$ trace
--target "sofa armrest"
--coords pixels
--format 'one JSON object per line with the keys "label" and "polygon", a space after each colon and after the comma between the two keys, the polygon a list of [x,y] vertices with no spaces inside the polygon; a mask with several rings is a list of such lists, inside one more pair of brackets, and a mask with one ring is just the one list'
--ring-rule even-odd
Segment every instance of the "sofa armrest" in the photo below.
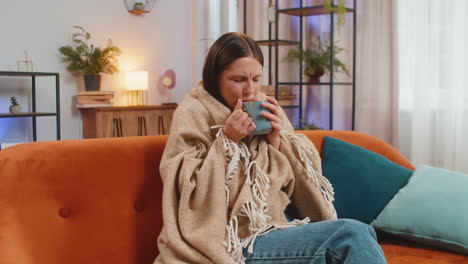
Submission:
{"label": "sofa armrest", "polygon": [[157,254],[156,240],[162,226],[161,205],[162,186],[159,174],[159,162],[168,136],[150,136],[113,139],[98,139],[40,142],[19,145],[0,151],[0,245],[0,263],[152,263]]}

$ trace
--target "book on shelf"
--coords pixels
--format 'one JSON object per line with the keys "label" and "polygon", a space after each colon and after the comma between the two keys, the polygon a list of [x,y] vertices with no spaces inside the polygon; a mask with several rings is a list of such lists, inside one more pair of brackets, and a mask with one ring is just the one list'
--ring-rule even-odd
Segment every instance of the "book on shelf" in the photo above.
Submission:
{"label": "book on shelf", "polygon": [[77,95],[77,98],[90,99],[112,99],[113,97],[113,95],[91,95],[93,96],[87,95]]}
{"label": "book on shelf", "polygon": [[84,104],[101,103],[112,103],[112,99],[104,98],[82,98],[78,97],[77,99],[77,103],[80,104]]}
{"label": "book on shelf", "polygon": [[79,99],[95,99],[99,100],[106,99],[110,99],[114,98],[114,94],[113,93],[107,94],[108,93],[104,94],[89,93],[83,94],[85,93],[80,93],[75,96]]}
{"label": "book on shelf", "polygon": [[78,96],[85,95],[85,96],[88,95],[113,95],[114,93],[114,91],[88,91],[84,92],[80,92],[77,94]]}
{"label": "book on shelf", "polygon": [[[278,97],[277,99],[279,104],[283,106],[292,105],[294,105],[297,98],[297,95],[292,88],[293,87],[283,86],[279,86],[278,89]],[[275,86],[273,85],[265,85],[261,87],[261,91],[266,95],[268,96],[275,97]]]}
{"label": "book on shelf", "polygon": [[95,103],[89,104],[91,103],[86,103],[84,104],[77,104],[77,108],[89,108],[106,107],[112,107],[114,106],[113,103]]}
{"label": "book on shelf", "polygon": [[114,91],[93,91],[91,92],[81,92],[76,95],[77,103],[77,108],[81,108],[102,107],[113,106]]}

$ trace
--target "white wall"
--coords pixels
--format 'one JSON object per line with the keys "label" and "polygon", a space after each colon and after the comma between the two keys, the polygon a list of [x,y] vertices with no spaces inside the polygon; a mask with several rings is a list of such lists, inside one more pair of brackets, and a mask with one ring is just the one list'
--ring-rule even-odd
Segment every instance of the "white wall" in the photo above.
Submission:
{"label": "white wall", "polygon": [[[73,25],[82,25],[92,36],[92,42],[99,46],[103,46],[109,37],[123,52],[120,58],[121,70],[149,70],[149,87],[148,98],[149,104],[159,104],[167,100],[167,93],[161,85],[161,75],[168,69],[174,69],[177,75],[176,87],[172,92],[172,98],[179,102],[191,88],[193,75],[191,67],[192,53],[192,1],[180,0],[158,0],[152,12],[141,16],[133,15],[127,11],[123,0],[87,0],[73,1],[45,0],[41,1],[25,0],[23,1],[8,1],[8,5],[3,4],[0,10],[0,25],[2,25],[0,47],[0,71],[17,71],[16,61],[22,58],[26,49],[34,64],[35,71],[60,72],[61,95],[60,99],[61,105],[62,139],[76,139],[82,137],[81,117],[74,105],[73,98],[75,94],[83,89],[82,79],[71,76],[65,69],[66,65],[60,62],[58,48],[70,43]],[[27,110],[29,97],[29,81],[26,79],[0,78],[0,112],[8,112],[9,96],[14,95],[18,96],[23,106],[23,110]],[[31,141],[30,119],[10,119],[0,119],[0,142]],[[38,88],[39,104],[40,110],[54,110],[53,85],[52,80],[41,80]],[[102,90],[117,90],[116,104],[122,105],[126,103],[122,83],[122,73],[103,76]],[[53,118],[38,118],[38,140],[55,140],[55,122]]]}

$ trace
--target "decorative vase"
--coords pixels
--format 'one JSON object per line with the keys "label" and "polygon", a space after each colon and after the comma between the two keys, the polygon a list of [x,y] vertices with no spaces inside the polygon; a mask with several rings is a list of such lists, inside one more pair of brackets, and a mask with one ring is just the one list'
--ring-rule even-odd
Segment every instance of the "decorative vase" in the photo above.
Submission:
{"label": "decorative vase", "polygon": [[323,71],[317,71],[315,74],[311,75],[309,75],[309,82],[312,83],[319,83],[320,81],[320,77],[325,74],[324,73]]}
{"label": "decorative vase", "polygon": [[84,76],[85,90],[88,91],[98,91],[100,90],[101,80],[101,75],[97,74],[85,74]]}
{"label": "decorative vase", "polygon": [[11,105],[9,108],[10,113],[17,113],[21,112],[21,108],[20,105]]}

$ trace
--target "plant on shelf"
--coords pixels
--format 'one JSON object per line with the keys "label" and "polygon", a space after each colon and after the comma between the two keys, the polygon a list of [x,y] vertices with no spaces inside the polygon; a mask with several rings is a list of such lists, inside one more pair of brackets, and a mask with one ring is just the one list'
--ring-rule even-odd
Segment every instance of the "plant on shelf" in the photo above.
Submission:
{"label": "plant on shelf", "polygon": [[323,130],[323,129],[319,127],[312,122],[313,123],[308,123],[302,118],[300,121],[300,125],[293,128],[296,130]]}
{"label": "plant on shelf", "polygon": [[[290,50],[284,60],[289,62],[298,60],[302,62],[304,67],[304,75],[309,76],[309,82],[314,83],[319,82],[319,78],[324,74],[330,71],[331,63],[331,55],[332,51],[330,46],[325,48],[319,47],[318,48],[314,47],[308,48],[302,51],[299,49]],[[334,44],[333,51],[333,62],[334,72],[341,72],[345,73],[349,76],[349,72],[345,64],[341,60],[336,57],[336,55],[345,50],[335,45]]]}
{"label": "plant on shelf", "polygon": [[84,28],[80,26],[75,26],[73,27],[79,31],[72,35],[72,44],[61,47],[58,49],[62,56],[62,61],[68,64],[67,69],[69,71],[73,74],[79,76],[84,76],[85,84],[85,89],[88,91],[96,91],[100,89],[100,73],[112,74],[118,71],[118,61],[117,57],[121,54],[121,50],[109,39],[107,44],[104,48],[93,46],[95,45],[89,43],[91,38],[91,34],[84,30]]}
{"label": "plant on shelf", "polygon": [[11,113],[17,113],[21,111],[21,108],[18,102],[16,97],[12,96],[10,98],[10,103],[11,103],[9,107],[10,114]]}
{"label": "plant on shelf", "polygon": [[339,32],[344,25],[345,23],[345,15],[346,11],[345,0],[338,0],[338,1],[337,5],[334,4],[334,0],[325,0],[324,7],[324,8],[327,12],[332,13],[332,12],[338,15],[337,26],[338,26],[338,30]]}

